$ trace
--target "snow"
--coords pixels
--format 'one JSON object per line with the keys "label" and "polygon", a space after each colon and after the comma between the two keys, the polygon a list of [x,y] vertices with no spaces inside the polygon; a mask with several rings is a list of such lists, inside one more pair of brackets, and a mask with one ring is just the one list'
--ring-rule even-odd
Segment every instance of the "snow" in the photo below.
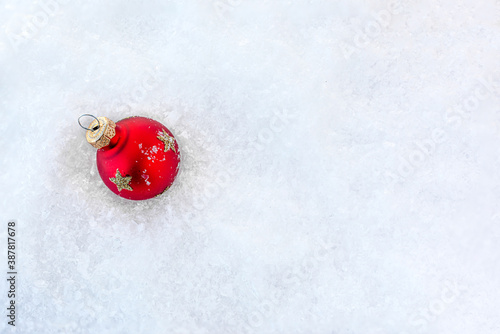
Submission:
{"label": "snow", "polygon": [[[500,1],[491,0],[378,1],[346,0],[248,0],[118,1],[6,0],[0,12],[1,202],[2,268],[6,268],[7,220],[17,220],[18,303],[17,333],[452,333],[499,333],[500,221],[500,108]],[[176,135],[182,155],[181,170],[172,188],[158,198],[136,203],[113,195],[100,180],[95,163],[95,149],[88,144],[76,120],[84,112],[117,120],[134,115],[147,116],[163,123]],[[1,280],[0,306],[7,308],[7,281]],[[2,316],[0,333],[15,332]]]}

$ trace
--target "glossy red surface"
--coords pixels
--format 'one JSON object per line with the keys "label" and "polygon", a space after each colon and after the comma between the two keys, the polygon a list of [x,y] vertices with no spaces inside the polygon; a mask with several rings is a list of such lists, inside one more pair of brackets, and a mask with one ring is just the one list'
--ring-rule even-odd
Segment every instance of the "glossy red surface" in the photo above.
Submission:
{"label": "glossy red surface", "polygon": [[[170,148],[165,153],[165,143],[157,137],[164,136],[163,129],[167,135],[173,138],[172,133],[160,123],[151,119],[143,117],[132,117],[116,122],[116,134],[109,145],[97,151],[97,165],[99,173],[103,181],[110,190],[121,197],[132,200],[145,200],[161,194],[172,185],[179,169],[180,156],[177,142],[173,139],[175,151]],[[133,190],[121,189],[111,180],[117,177],[117,169],[123,177],[131,177],[130,182],[126,182]]]}

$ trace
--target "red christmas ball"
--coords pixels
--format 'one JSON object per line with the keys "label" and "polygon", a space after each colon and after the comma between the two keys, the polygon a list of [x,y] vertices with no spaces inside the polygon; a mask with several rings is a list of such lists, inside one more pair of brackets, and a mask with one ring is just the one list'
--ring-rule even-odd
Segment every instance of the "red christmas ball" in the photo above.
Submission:
{"label": "red christmas ball", "polygon": [[110,190],[121,197],[132,200],[144,200],[160,195],[171,186],[178,172],[180,159],[179,147],[172,133],[162,124],[154,120],[143,117],[130,117],[114,123],[105,117],[99,117],[99,126],[96,119],[91,123],[90,129],[87,133],[87,140],[97,148],[97,165],[99,173],[103,181]]}

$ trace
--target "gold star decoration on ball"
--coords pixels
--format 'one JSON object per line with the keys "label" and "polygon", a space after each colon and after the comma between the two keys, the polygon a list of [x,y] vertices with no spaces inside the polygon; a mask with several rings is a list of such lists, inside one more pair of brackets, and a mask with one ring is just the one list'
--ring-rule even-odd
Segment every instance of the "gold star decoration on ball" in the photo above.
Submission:
{"label": "gold star decoration on ball", "polygon": [[168,135],[164,129],[162,130],[164,133],[156,137],[160,140],[165,144],[164,152],[167,152],[170,148],[175,153],[177,153],[175,149],[175,142],[174,138]]}
{"label": "gold star decoration on ball", "polygon": [[117,185],[118,191],[120,191],[124,189],[131,191],[133,190],[131,186],[128,184],[130,183],[132,178],[131,176],[125,177],[122,176],[119,170],[118,168],[116,171],[115,177],[113,178],[109,178],[111,182],[112,182]]}

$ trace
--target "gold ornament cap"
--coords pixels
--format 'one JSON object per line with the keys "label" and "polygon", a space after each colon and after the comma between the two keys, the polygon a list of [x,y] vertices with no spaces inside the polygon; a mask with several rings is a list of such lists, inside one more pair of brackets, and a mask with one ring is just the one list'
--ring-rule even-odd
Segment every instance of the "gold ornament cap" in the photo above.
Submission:
{"label": "gold ornament cap", "polygon": [[93,146],[98,149],[102,148],[108,145],[116,133],[115,129],[117,125],[111,120],[106,117],[96,117],[93,121],[89,126],[86,133],[86,138],[88,142]]}

